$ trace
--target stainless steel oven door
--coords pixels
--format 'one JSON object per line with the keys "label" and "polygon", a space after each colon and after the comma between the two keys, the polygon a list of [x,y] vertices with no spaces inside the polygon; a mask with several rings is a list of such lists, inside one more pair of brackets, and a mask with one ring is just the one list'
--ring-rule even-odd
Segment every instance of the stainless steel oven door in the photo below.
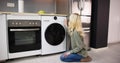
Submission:
{"label": "stainless steel oven door", "polygon": [[40,27],[9,27],[8,29],[8,33],[9,37],[8,35],[9,41],[9,51],[10,53],[21,52],[25,51],[36,50],[41,49],[41,31]]}

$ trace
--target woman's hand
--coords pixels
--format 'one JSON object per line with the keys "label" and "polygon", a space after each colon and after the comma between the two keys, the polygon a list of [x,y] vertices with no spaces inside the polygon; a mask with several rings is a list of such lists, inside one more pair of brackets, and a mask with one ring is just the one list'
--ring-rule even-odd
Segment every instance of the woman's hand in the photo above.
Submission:
{"label": "woman's hand", "polygon": [[70,55],[70,52],[65,52],[64,55],[64,57],[68,57],[66,56]]}

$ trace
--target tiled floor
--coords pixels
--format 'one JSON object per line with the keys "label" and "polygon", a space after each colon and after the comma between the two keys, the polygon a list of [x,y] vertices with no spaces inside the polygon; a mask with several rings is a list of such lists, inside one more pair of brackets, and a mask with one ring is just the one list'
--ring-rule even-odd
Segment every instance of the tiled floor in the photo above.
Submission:
{"label": "tiled floor", "polygon": [[[89,51],[89,55],[91,56],[93,60],[90,62],[69,62],[72,63],[120,63],[120,43],[116,44],[114,44],[107,46],[109,47],[98,49],[91,49],[91,51]],[[59,58],[61,54],[62,53],[58,54],[44,56],[37,56],[22,58],[11,60],[5,62],[7,63],[70,63],[68,62],[61,62]]]}

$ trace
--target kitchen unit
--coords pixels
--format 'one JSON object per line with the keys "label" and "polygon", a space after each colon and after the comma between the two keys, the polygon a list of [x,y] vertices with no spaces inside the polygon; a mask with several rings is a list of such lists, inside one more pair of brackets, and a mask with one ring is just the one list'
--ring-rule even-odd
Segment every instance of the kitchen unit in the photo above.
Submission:
{"label": "kitchen unit", "polygon": [[1,42],[0,47],[0,51],[3,51],[1,52],[0,53],[0,60],[14,59],[17,58],[30,56],[37,55],[41,55],[52,54],[66,51],[66,36],[64,27],[63,22],[66,18],[66,15],[55,14],[51,14],[41,15],[30,13],[2,13],[4,14],[0,14],[1,23],[0,24],[0,29],[1,34],[0,39]]}
{"label": "kitchen unit", "polygon": [[93,2],[92,7],[92,11],[91,26],[91,37],[90,44],[91,42],[90,46],[94,48],[98,48],[107,47],[108,42],[107,44],[108,34],[108,28],[109,18],[109,14],[110,0],[92,0],[92,4]]}
{"label": "kitchen unit", "polygon": [[[5,20],[6,18],[7,25],[6,25],[7,27],[8,37],[7,41],[8,40],[7,44],[8,48],[8,59],[12,59],[17,58],[29,56],[36,55],[46,54],[46,48],[47,43],[44,45],[45,42],[41,42],[46,40],[42,39],[44,38],[44,34],[42,36],[43,30],[42,32],[41,28],[44,29],[41,27],[44,27],[41,21],[42,19],[41,20],[41,15],[35,14],[40,10],[44,10],[48,13],[50,12],[49,11],[51,12],[50,13],[54,13],[55,11],[55,9],[53,9],[53,4],[51,6],[51,2],[52,3],[56,2],[52,0],[39,0],[41,1],[36,0],[30,1],[18,0],[19,1],[15,4],[13,3],[17,1],[3,1],[3,3],[14,5],[16,9],[16,5],[17,5],[17,9],[18,13],[14,12],[10,13],[12,12],[4,12],[2,13],[7,14]],[[64,35],[64,38],[62,35],[63,39],[64,40],[59,42],[61,43],[55,46],[54,44],[54,47],[49,49],[47,49],[47,51],[51,50],[51,51],[47,53],[48,54],[56,53],[58,52],[62,52],[66,50],[66,40]],[[52,18],[56,20],[54,21],[56,22],[60,20],[59,18],[57,19],[56,15],[54,14],[48,14],[49,16],[55,16],[55,19],[54,17]],[[25,13],[23,12],[28,12],[30,11],[35,12],[32,9],[36,8],[39,7],[36,11],[35,13]],[[6,8],[6,5],[4,9],[1,9],[0,7],[0,10],[5,11],[3,10],[8,11],[10,11],[6,9],[11,8],[10,9],[13,7],[8,7]],[[32,8],[31,3],[33,3],[34,1],[34,4],[35,2],[35,7],[33,7]],[[56,51],[53,49],[54,48],[58,47],[57,48]],[[50,23],[53,22],[54,20],[52,21],[50,19]],[[62,23],[63,23],[63,18],[62,21],[59,22]],[[61,39],[60,36],[57,36],[57,37]],[[39,5],[40,3],[42,2],[42,5]],[[43,4],[43,3],[50,3],[48,4]],[[5,6],[2,4],[3,8]],[[49,39],[47,40],[51,40],[53,39]],[[66,17],[65,15],[64,20]],[[27,3],[27,5],[24,4]],[[48,11],[46,10],[47,8],[48,10]],[[52,9],[52,11],[51,11],[50,10]],[[9,6],[11,5],[7,5]],[[37,7],[36,5],[38,5]],[[31,6],[29,7],[27,6]],[[59,48],[60,46],[60,50]],[[42,48],[42,52],[41,50]],[[10,2],[12,3],[9,3]],[[44,5],[46,6],[43,6]],[[52,50],[52,53],[51,52]]]}
{"label": "kitchen unit", "polygon": [[4,60],[8,59],[8,46],[7,43],[8,45],[7,41],[8,42],[7,38],[8,40],[7,35],[7,29],[6,16],[5,14],[0,14],[0,61],[4,61]]}
{"label": "kitchen unit", "polygon": [[9,59],[22,57],[34,55],[38,55],[41,54],[41,16],[40,16],[36,14],[37,15],[31,14],[27,14],[23,13],[25,14],[21,14],[17,13],[19,14],[8,14],[7,16],[8,36],[8,57]]}

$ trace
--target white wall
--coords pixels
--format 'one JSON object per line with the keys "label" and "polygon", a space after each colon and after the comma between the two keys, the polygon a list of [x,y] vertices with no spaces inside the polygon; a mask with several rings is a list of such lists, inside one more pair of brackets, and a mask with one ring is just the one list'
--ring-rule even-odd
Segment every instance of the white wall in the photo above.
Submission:
{"label": "white wall", "polygon": [[120,42],[120,0],[110,0],[110,9],[109,22],[109,26],[108,39],[108,43],[113,43]]}

